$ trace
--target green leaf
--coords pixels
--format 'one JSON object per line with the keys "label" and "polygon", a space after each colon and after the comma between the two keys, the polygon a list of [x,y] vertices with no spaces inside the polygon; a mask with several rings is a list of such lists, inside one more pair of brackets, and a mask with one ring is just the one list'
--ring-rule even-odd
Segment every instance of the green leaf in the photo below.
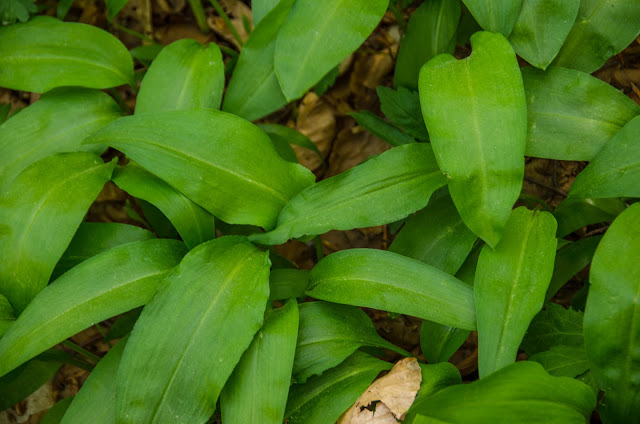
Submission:
{"label": "green leaf", "polygon": [[583,315],[581,312],[570,309],[566,309],[562,306],[554,303],[548,303],[545,310],[539,312],[533,320],[523,341],[521,347],[526,353],[530,355],[546,351],[557,345],[562,345],[574,347],[583,346],[583,331],[582,327]]}
{"label": "green leaf", "polygon": [[359,125],[372,134],[393,146],[398,146],[417,142],[414,138],[404,133],[394,125],[387,122],[373,113],[367,110],[362,110],[362,111],[349,113]]}
{"label": "green leaf", "polygon": [[181,422],[205,423],[213,413],[221,390],[262,324],[269,291],[268,283],[269,265],[268,252],[261,252],[242,237],[228,236],[204,243],[190,251],[175,270],[168,276],[149,304],[144,309],[135,326],[125,349],[118,373],[115,408],[116,422],[150,423],[155,422],[175,422],[177,415]]}
{"label": "green leaf", "polygon": [[71,395],[59,401],[52,406],[45,414],[39,424],[60,424],[62,420],[64,415],[72,402],[75,396]]}
{"label": "green leaf", "polygon": [[584,315],[584,343],[594,378],[601,390],[605,392],[605,400],[599,411],[605,423],[623,423],[638,422],[640,418],[640,328],[638,324],[638,316],[640,309],[640,263],[638,259],[640,252],[640,204],[634,203],[612,223],[599,245],[593,258],[590,274],[591,285]]}
{"label": "green leaf", "polygon": [[52,281],[82,262],[100,253],[120,245],[137,241],[142,241],[155,238],[152,232],[136,226],[119,223],[102,223],[82,222],[66,250],[56,265],[51,277]]}
{"label": "green leaf", "polygon": [[[400,87],[396,90],[382,86],[377,87],[377,93],[381,103],[381,110],[389,119],[395,125],[403,129],[410,135],[420,140],[425,141],[430,139],[422,116],[419,100],[419,96],[417,92]],[[416,73],[416,85],[417,83],[417,71]],[[423,3],[427,5],[432,3]]]}
{"label": "green leaf", "polygon": [[550,64],[558,53],[569,33],[576,18],[580,4],[580,0],[523,0],[521,10],[509,39],[516,53],[532,65],[543,70]]}
{"label": "green leaf", "polygon": [[0,170],[0,189],[6,189],[19,173],[32,163],[56,153],[88,150],[99,154],[105,150],[105,146],[81,146],[82,141],[88,136],[106,125],[120,116],[120,109],[112,98],[100,91],[80,88],[62,88],[43,95],[40,100],[29,106],[20,113],[12,117],[0,126],[0,153],[5,165]]}
{"label": "green leaf", "polygon": [[143,307],[138,307],[120,316],[113,325],[109,328],[109,332],[104,339],[107,342],[124,337],[131,332],[134,326],[142,311]]}
{"label": "green leaf", "polygon": [[15,315],[12,307],[8,300],[4,295],[0,295],[0,340],[3,334],[11,327],[15,320]]}
{"label": "green leaf", "polygon": [[293,385],[290,391],[285,414],[289,424],[310,424],[333,423],[357,400],[381,371],[391,369],[392,365],[361,352],[356,352],[340,365],[327,371],[321,375],[311,378],[304,384]]}
{"label": "green leaf", "polygon": [[100,157],[90,153],[62,153],[42,159],[26,168],[0,197],[0,264],[0,292],[7,297],[19,315],[36,294],[46,286],[54,268],[93,201],[110,178],[115,162],[104,164]]}
{"label": "green leaf", "polygon": [[62,362],[46,354],[44,354],[39,357],[32,360],[8,374],[4,375],[0,378],[0,410],[3,411],[15,405],[34,392],[53,377],[62,364]]}
{"label": "green leaf", "polygon": [[322,156],[316,145],[306,136],[296,130],[283,125],[273,124],[256,124],[273,139],[277,138],[282,140],[288,144],[291,144],[311,150],[317,153],[321,158]]}
{"label": "green leaf", "polygon": [[500,33],[505,37],[509,37],[519,16],[523,0],[462,0],[476,20],[485,31]]}
{"label": "green leaf", "polygon": [[291,11],[277,34],[274,56],[275,71],[285,97],[289,101],[299,98],[319,81],[333,68],[339,64],[344,58],[357,49],[374,30],[386,12],[388,0],[327,0],[320,2],[313,0],[296,0]]}
{"label": "green leaf", "polygon": [[42,93],[59,86],[78,86],[102,89],[127,84],[133,84],[134,79],[132,58],[123,44],[111,34],[97,27],[79,23],[62,22],[48,16],[37,16],[27,23],[0,27],[0,87]]}
{"label": "green leaf", "polygon": [[273,424],[281,424],[283,421],[290,383],[298,330],[298,308],[296,300],[292,299],[282,308],[272,310],[266,317],[264,323],[233,372],[222,392],[220,401],[222,416],[225,424],[245,424],[250,423]]}
{"label": "green leaf", "polygon": [[362,346],[385,348],[408,357],[412,355],[388,342],[377,333],[371,321],[364,311],[355,307],[324,302],[310,302],[300,305],[300,326],[293,367],[293,375],[295,380],[300,383],[304,383],[310,377],[338,365]]}
{"label": "green leaf", "polygon": [[449,424],[483,423],[506,424],[529,424],[533,423],[566,424],[584,424],[596,405],[596,399],[590,388],[581,382],[567,377],[554,377],[549,375],[539,363],[523,361],[508,366],[484,378],[469,384],[454,385],[436,393],[427,400],[421,408],[412,411],[438,421],[420,421],[424,422],[443,422]]}
{"label": "green leaf", "polygon": [[278,217],[276,229],[266,234],[254,234],[249,238],[253,241],[265,244],[281,244],[292,238],[320,234],[333,230],[345,230],[385,224],[405,217],[426,205],[432,193],[447,182],[438,168],[430,146],[426,144],[414,143],[392,149],[336,176],[324,180],[307,188],[294,197],[282,210]]}
{"label": "green leaf", "polygon": [[13,24],[18,20],[21,22],[25,22],[29,20],[30,14],[35,13],[39,10],[35,4],[35,0],[7,0],[0,3],[0,25]]}
{"label": "green leaf", "polygon": [[435,0],[422,3],[412,14],[405,34],[400,45],[394,71],[394,86],[399,87],[406,87],[414,90],[418,89],[418,80],[420,68],[432,58],[441,53],[454,54],[456,38],[456,31],[461,13],[460,1],[456,0]]}
{"label": "green leaf", "polygon": [[556,222],[551,213],[531,210],[521,207],[514,210],[507,224],[503,238],[494,250],[487,246],[483,248],[479,258],[474,287],[478,326],[479,358],[479,373],[482,378],[514,362],[520,345],[532,319],[542,309],[545,294],[552,276],[557,242],[555,237],[556,229]]}
{"label": "green leaf", "polygon": [[105,0],[105,4],[107,9],[108,19],[111,22],[114,18],[122,9],[128,2],[130,0]]}
{"label": "green leaf", "polygon": [[603,198],[626,197],[640,197],[640,187],[638,183],[640,176],[640,115],[625,125],[612,139],[608,141],[587,167],[579,174],[571,187],[569,194],[569,198]]}
{"label": "green leaf", "polygon": [[224,65],[221,52],[215,42],[205,46],[192,39],[181,39],[163,48],[154,60],[143,78],[137,98],[135,114],[159,112],[174,110],[185,110],[205,108],[220,109],[224,87]]}
{"label": "green leaf", "polygon": [[253,20],[254,26],[257,26],[260,21],[275,7],[276,7],[280,0],[252,0],[251,5],[252,16]]}
{"label": "green leaf", "polygon": [[421,323],[420,338],[420,346],[427,362],[431,364],[444,363],[450,359],[453,354],[457,351],[468,338],[470,331],[457,328],[425,320]]}
{"label": "green leaf", "polygon": [[69,10],[73,4],[74,0],[59,0],[58,5],[56,11],[56,17],[61,20],[64,20]]}
{"label": "green leaf", "polygon": [[134,163],[130,163],[125,167],[119,167],[114,170],[113,182],[131,195],[145,200],[157,207],[173,224],[189,249],[194,247],[203,242],[213,239],[215,235],[214,217],[201,207],[160,179]]}
{"label": "green leaf", "polygon": [[581,0],[578,15],[572,28],[562,48],[554,61],[554,65],[577,69],[587,73],[591,73],[602,66],[608,59],[621,51],[631,43],[640,34],[640,10],[636,0]]}
{"label": "green leaf", "polygon": [[588,225],[612,221],[622,212],[626,209],[626,204],[620,199],[615,198],[611,199],[566,199],[559,204],[553,213],[557,220],[558,224],[558,228],[557,237],[564,237],[572,232]]}
{"label": "green leaf", "polygon": [[414,316],[459,328],[472,330],[476,328],[473,289],[449,274],[416,260],[390,252],[372,249],[350,249],[334,253],[321,260],[311,272],[309,288],[306,293],[312,297],[337,303],[354,305]]}
{"label": "green leaf", "polygon": [[[408,413],[409,416],[412,411],[421,408],[420,404],[429,402],[429,398],[435,393],[447,387],[461,383],[461,375],[457,368],[452,364],[447,362],[426,365],[420,363],[422,379],[419,391]],[[410,424],[412,420],[402,421]]]}
{"label": "green leaf", "polygon": [[12,105],[11,103],[0,103],[0,124],[3,124],[9,117],[11,111]]}
{"label": "green leaf", "polygon": [[292,298],[297,298],[304,297],[309,279],[309,271],[305,270],[291,269],[273,269],[270,274],[269,278],[270,282],[270,291],[269,300],[282,300]]}
{"label": "green leaf", "polygon": [[547,371],[550,375],[558,376],[575,377],[588,371],[589,365],[584,347],[582,346],[572,346],[558,345],[550,348],[550,350],[532,355],[529,360],[540,363]]}
{"label": "green leaf", "polygon": [[600,236],[592,236],[570,244],[557,251],[555,261],[553,274],[545,298],[546,303],[557,293],[559,289],[581,270],[590,264],[594,253],[602,237]]}
{"label": "green leaf", "polygon": [[96,323],[147,303],[153,296],[161,281],[180,260],[186,252],[184,245],[178,241],[154,239],[121,245],[91,258],[78,265],[43,290],[28,306],[0,341],[0,375],[3,375],[41,352]]}
{"label": "green leaf", "polygon": [[515,55],[507,40],[499,34],[480,32],[471,37],[473,52],[468,58],[459,61],[450,55],[441,55],[433,59],[422,68],[420,76],[420,99],[424,118],[439,166],[448,178],[451,196],[466,225],[489,245],[495,248],[500,239],[511,210],[521,191],[524,168],[524,151],[526,140],[526,104],[521,75]]}
{"label": "green leaf", "polygon": [[242,49],[226,92],[222,109],[226,111],[251,121],[259,119],[279,109],[288,103],[283,93],[274,69],[274,55],[277,34],[285,21],[295,0],[280,0],[276,6],[257,24],[247,40]]}
{"label": "green leaf", "polygon": [[157,57],[164,47],[163,45],[154,42],[153,44],[140,46],[132,49],[130,51],[131,56],[141,62],[151,62]]}
{"label": "green leaf", "polygon": [[257,127],[242,119],[227,113],[207,109],[186,111],[174,111],[125,117],[118,120],[89,138],[86,142],[94,144],[107,144],[116,148],[220,219],[232,224],[250,224],[269,228],[273,227],[280,210],[299,191],[313,183],[315,177],[309,170],[297,164],[288,163],[279,157],[267,135]]}
{"label": "green leaf", "polygon": [[339,65],[333,68],[319,81],[314,85],[313,90],[318,96],[322,96],[334,85],[336,80],[339,75]]}
{"label": "green leaf", "polygon": [[603,81],[579,71],[552,66],[545,72],[529,67],[522,70],[524,85],[527,98],[528,114],[528,129],[526,155],[530,156],[563,160],[591,160],[605,144],[612,137],[629,121],[640,113],[640,107],[623,93]]}
{"label": "green leaf", "polygon": [[93,370],[73,401],[60,424],[90,423],[95,424],[113,424],[115,421],[114,406],[116,393],[116,377],[122,355],[127,341],[122,339],[106,354]]}

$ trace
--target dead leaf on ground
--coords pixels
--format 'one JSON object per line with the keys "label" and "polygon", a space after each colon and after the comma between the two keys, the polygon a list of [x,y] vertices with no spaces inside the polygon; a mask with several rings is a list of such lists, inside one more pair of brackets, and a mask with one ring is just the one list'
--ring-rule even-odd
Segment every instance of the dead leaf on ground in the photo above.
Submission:
{"label": "dead leaf on ground", "polygon": [[341,418],[337,424],[397,424],[398,420],[402,420],[414,401],[422,381],[421,370],[416,358],[404,358],[398,362],[387,375],[373,382],[365,392]]}
{"label": "dead leaf on ground", "polygon": [[[219,3],[227,15],[228,15],[232,25],[235,29],[243,42],[245,42],[249,35],[245,29],[243,21],[243,15],[249,22],[249,28],[253,27],[252,14],[251,10],[247,5],[240,1],[236,0],[223,0]],[[210,16],[207,21],[209,27],[217,34],[240,49],[241,47],[224,21],[223,18],[217,15]]]}
{"label": "dead leaf on ground", "polygon": [[[329,160],[329,168],[327,172],[326,177],[337,175],[363,162],[372,156],[377,155],[391,148],[391,146],[380,139],[356,126],[352,126],[341,131],[340,132],[332,150]],[[352,124],[355,122],[351,120]]]}
{"label": "dead leaf on ground", "polygon": [[[296,129],[301,133],[308,137],[318,148],[323,156],[326,157],[330,150],[332,142],[336,134],[336,121],[334,109],[321,99],[314,92],[309,92],[302,100],[299,105],[298,116],[296,123]],[[321,167],[322,161],[315,152],[295,146],[293,147],[300,163],[309,169],[314,171]]]}

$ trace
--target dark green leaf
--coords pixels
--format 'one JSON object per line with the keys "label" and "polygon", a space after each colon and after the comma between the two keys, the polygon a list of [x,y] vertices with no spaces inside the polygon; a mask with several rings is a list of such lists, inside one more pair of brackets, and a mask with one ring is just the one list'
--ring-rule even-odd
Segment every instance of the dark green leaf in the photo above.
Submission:
{"label": "dark green leaf", "polygon": [[548,351],[538,353],[529,357],[529,360],[540,363],[547,371],[550,375],[558,376],[575,377],[586,372],[589,368],[589,364],[587,359],[585,350],[583,346],[571,346],[559,345],[551,347]]}
{"label": "dark green leaf", "polygon": [[554,303],[548,303],[546,309],[537,314],[533,320],[522,343],[521,347],[526,353],[530,355],[549,350],[554,346],[559,345],[564,345],[574,347],[583,346],[583,332],[582,328],[583,314],[572,309],[566,309],[562,306]]}
{"label": "dark green leaf", "polygon": [[0,296],[0,338],[2,338],[3,334],[11,327],[15,320],[15,315],[12,307],[7,298],[1,295]]}
{"label": "dark green leaf", "polygon": [[274,147],[280,156],[285,160],[292,163],[299,163],[295,152],[289,143],[283,138],[276,136],[267,133],[272,142]]}
{"label": "dark green leaf", "polygon": [[56,12],[56,17],[61,20],[64,20],[69,10],[73,4],[74,0],[59,0],[58,5]]}
{"label": "dark green leaf", "polygon": [[261,20],[278,4],[280,0],[252,0],[251,5],[252,16],[253,20],[254,26],[257,26],[260,20]]}
{"label": "dark green leaf", "polygon": [[122,9],[128,2],[130,0],[105,0],[105,4],[107,8],[107,12],[109,21],[113,20],[113,19]]}
{"label": "dark green leaf", "polygon": [[352,112],[350,115],[355,119],[357,123],[372,134],[393,146],[398,146],[417,142],[414,138],[402,132],[400,129],[367,110],[363,110],[359,112]]}
{"label": "dark green leaf", "polygon": [[590,284],[586,281],[581,288],[575,293],[571,299],[571,303],[570,306],[576,310],[584,312],[588,295],[589,289]]}
{"label": "dark green leaf", "polygon": [[420,345],[425,358],[430,364],[443,363],[449,360],[453,354],[457,351],[468,338],[470,331],[448,326],[425,320],[421,323],[420,340]]}
{"label": "dark green leaf", "polygon": [[11,103],[0,103],[0,124],[3,124],[8,118],[11,111],[12,106]]}
{"label": "dark green leaf", "polygon": [[273,124],[257,124],[262,129],[273,139],[278,138],[289,144],[291,144],[311,150],[315,152],[322,157],[320,152],[315,144],[306,136],[296,130],[283,125]]}
{"label": "dark green leaf", "polygon": [[163,45],[156,43],[150,44],[152,45],[141,46],[131,49],[130,53],[133,58],[143,62],[151,62],[157,57],[164,47]]}
{"label": "dark green leaf", "polygon": [[41,357],[35,358],[22,366],[5,375],[0,378],[0,410],[3,411],[15,405],[34,392],[53,377],[62,364],[61,361],[42,355]]}
{"label": "dark green leaf", "polygon": [[282,300],[292,298],[297,298],[304,297],[309,279],[309,271],[305,270],[291,269],[273,269],[270,274],[269,278],[270,282],[270,291],[269,300]]}
{"label": "dark green leaf", "polygon": [[576,230],[588,225],[612,221],[622,212],[626,209],[626,204],[621,199],[615,198],[610,199],[566,199],[559,204],[554,213],[558,223],[558,228],[557,237],[564,237]]}
{"label": "dark green leaf", "polygon": [[7,0],[0,3],[0,25],[13,24],[18,20],[24,22],[28,21],[30,14],[38,12],[37,6],[34,4],[36,0]]}
{"label": "dark green leaf", "polygon": [[[461,383],[461,375],[457,368],[452,364],[447,362],[436,364],[420,364],[422,377],[420,389],[416,397],[408,414],[410,415],[412,411],[420,408],[422,404],[428,402],[430,397],[435,393],[447,387]],[[411,424],[410,420],[404,422]]]}
{"label": "dark green leaf", "polygon": [[[382,86],[377,87],[377,93],[380,99],[382,112],[387,116],[392,123],[406,131],[410,135],[420,140],[427,141],[429,137],[422,115],[419,100],[419,96],[417,92],[401,87],[396,90]],[[417,71],[416,73],[416,87],[417,85]],[[423,3],[427,5],[432,3]]]}
{"label": "dark green leaf", "polygon": [[482,28],[486,31],[501,33],[505,37],[509,37],[519,16],[523,0],[462,0]]}
{"label": "dark green leaf", "polygon": [[339,66],[337,66],[332,69],[319,81],[315,85],[313,88],[314,92],[319,96],[323,96],[334,84],[336,80],[339,75]]}
{"label": "dark green leaf", "polygon": [[43,417],[39,424],[60,424],[66,412],[75,397],[73,395],[62,399],[53,405],[46,413]]}
{"label": "dark green leaf", "polygon": [[109,331],[105,338],[106,342],[121,338],[125,336],[132,331],[133,328],[142,311],[143,307],[139,307],[128,312],[120,316],[113,325],[109,328]]}

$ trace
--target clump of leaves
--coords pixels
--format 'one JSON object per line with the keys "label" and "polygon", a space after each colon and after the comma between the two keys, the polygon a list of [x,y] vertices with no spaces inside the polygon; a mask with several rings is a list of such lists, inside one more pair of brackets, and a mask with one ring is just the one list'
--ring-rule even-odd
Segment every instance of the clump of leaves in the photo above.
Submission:
{"label": "clump of leaves", "polygon": [[35,0],[3,0],[0,4],[0,24],[5,25],[12,24],[17,21],[24,22],[28,21],[31,14],[37,13],[37,8],[35,4]]}

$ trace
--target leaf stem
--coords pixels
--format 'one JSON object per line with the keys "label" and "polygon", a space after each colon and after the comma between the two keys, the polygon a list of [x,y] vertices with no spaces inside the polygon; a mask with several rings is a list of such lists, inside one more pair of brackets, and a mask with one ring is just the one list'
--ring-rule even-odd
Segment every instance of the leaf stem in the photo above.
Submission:
{"label": "leaf stem", "polygon": [[111,343],[107,338],[107,336],[103,328],[97,323],[96,322],[95,326],[109,347],[110,348],[112,348],[113,347]]}
{"label": "leaf stem", "polygon": [[61,342],[63,346],[68,348],[77,353],[82,355],[91,361],[97,364],[101,359],[100,357],[94,354],[69,340],[65,340]]}
{"label": "leaf stem", "polygon": [[320,235],[319,235],[314,238],[317,260],[320,261],[324,256],[324,254],[322,242]]}
{"label": "leaf stem", "polygon": [[188,0],[189,3],[198,25],[201,31],[206,34],[210,31],[210,30],[207,24],[207,19],[202,5],[201,0]]}
{"label": "leaf stem", "polygon": [[216,11],[223,20],[232,34],[233,36],[240,46],[243,46],[243,42],[239,34],[235,28],[232,24],[228,16],[225,12],[220,5],[217,0],[209,0],[212,5]]}

